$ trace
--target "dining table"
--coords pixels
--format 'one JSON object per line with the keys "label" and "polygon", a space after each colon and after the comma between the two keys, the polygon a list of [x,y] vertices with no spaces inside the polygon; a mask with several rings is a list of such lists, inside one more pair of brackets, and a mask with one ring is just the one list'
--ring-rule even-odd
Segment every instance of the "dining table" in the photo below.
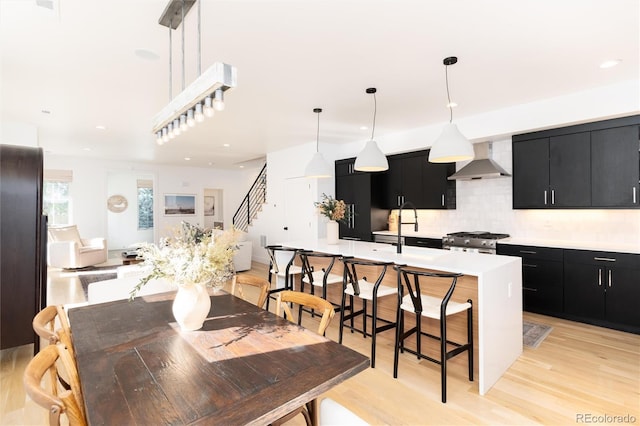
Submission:
{"label": "dining table", "polygon": [[330,389],[369,367],[368,357],[223,291],[210,292],[211,310],[201,329],[194,331],[181,331],[172,314],[172,305],[175,292],[164,293],[73,308],[68,314],[88,425],[182,425],[186,424],[211,425],[267,425],[309,402],[313,421],[317,424],[317,398]]}

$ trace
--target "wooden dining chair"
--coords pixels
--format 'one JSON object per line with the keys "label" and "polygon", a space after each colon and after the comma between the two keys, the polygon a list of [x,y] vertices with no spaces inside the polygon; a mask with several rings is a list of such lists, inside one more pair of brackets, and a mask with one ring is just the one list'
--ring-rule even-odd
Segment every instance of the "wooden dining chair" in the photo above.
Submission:
{"label": "wooden dining chair", "polygon": [[[280,316],[284,312],[285,317],[295,323],[289,303],[300,305],[319,313],[323,314],[317,330],[318,334],[323,335],[335,314],[334,306],[326,300],[312,294],[286,290],[280,292],[277,297],[276,314]],[[312,426],[312,417],[317,417],[317,401],[314,400],[294,410],[276,421],[271,423],[272,426],[279,426],[287,422],[301,413],[305,420],[307,426]]]}
{"label": "wooden dining chair", "polygon": [[248,286],[253,287],[259,290],[259,292],[256,304],[258,307],[263,308],[267,298],[270,287],[270,283],[266,279],[248,274],[237,274],[232,281],[231,294],[236,295],[236,290],[238,296],[245,300],[247,300],[244,294],[243,287]]}
{"label": "wooden dining chair", "polygon": [[56,344],[60,343],[64,344],[73,357],[73,349],[71,333],[67,315],[62,305],[53,305],[46,307],[36,314],[32,322],[33,329],[38,336],[46,340],[51,344]]}
{"label": "wooden dining chair", "polygon": [[[83,408],[83,402],[77,370],[74,362],[64,345],[59,343],[45,347],[28,363],[23,376],[23,382],[26,393],[35,403],[49,410],[49,425],[54,426],[60,426],[60,415],[65,414],[70,426],[83,426],[87,424]],[[57,371],[56,364],[59,360],[64,366],[65,370],[69,372],[70,390],[59,390],[56,394],[46,391],[42,386],[43,378],[47,371],[53,370]]]}

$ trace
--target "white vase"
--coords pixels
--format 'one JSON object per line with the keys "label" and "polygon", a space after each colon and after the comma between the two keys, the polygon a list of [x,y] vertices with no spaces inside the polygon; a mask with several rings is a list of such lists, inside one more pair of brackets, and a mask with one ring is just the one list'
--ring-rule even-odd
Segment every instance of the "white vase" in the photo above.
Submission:
{"label": "white vase", "polygon": [[209,313],[211,305],[210,297],[205,286],[200,284],[193,284],[195,285],[179,286],[172,307],[173,315],[183,331],[189,331],[201,329],[203,324]]}
{"label": "white vase", "polygon": [[327,244],[338,244],[339,240],[339,226],[338,222],[331,220],[327,222],[326,227],[326,234]]}

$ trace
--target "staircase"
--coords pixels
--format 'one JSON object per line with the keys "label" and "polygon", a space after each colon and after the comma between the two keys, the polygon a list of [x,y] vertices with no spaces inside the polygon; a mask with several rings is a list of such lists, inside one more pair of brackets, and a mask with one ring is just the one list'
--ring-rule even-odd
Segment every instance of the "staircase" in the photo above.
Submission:
{"label": "staircase", "polygon": [[249,227],[266,201],[267,172],[267,165],[265,164],[240,205],[233,217],[233,226],[237,229],[247,232]]}

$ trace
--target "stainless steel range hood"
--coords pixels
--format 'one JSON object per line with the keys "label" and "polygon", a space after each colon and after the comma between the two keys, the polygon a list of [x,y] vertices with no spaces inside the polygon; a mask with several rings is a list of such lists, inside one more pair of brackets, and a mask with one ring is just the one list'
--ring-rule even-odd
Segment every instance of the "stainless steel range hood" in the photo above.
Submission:
{"label": "stainless steel range hood", "polygon": [[483,143],[474,144],[475,159],[448,178],[450,180],[464,180],[481,179],[505,177],[511,176],[506,171],[491,158],[492,152],[492,142],[485,142]]}

